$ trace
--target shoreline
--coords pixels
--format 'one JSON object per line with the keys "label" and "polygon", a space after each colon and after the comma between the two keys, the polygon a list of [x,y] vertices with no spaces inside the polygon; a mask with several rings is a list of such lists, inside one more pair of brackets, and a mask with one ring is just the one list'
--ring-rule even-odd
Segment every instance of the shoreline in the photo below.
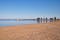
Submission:
{"label": "shoreline", "polygon": [[34,40],[32,39],[37,40],[58,40],[59,39],[60,40],[60,21],[55,21],[57,22],[45,23],[40,24],[36,24],[22,25],[11,26],[5,27],[0,27],[0,40]]}
{"label": "shoreline", "polygon": [[[7,26],[0,26],[0,27],[12,27],[12,26],[35,25],[35,24],[47,24],[52,22],[48,22],[46,23],[46,22],[43,22],[43,23],[30,23],[30,24],[7,25]],[[52,23],[53,23],[53,22]]]}

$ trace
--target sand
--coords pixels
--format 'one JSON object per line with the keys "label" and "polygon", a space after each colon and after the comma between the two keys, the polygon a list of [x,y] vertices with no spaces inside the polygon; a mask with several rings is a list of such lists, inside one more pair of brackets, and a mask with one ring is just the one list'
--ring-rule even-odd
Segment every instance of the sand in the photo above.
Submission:
{"label": "sand", "polygon": [[23,25],[9,26],[4,27],[0,27],[0,40],[60,40],[60,21],[56,21],[56,22],[47,23],[35,24]]}

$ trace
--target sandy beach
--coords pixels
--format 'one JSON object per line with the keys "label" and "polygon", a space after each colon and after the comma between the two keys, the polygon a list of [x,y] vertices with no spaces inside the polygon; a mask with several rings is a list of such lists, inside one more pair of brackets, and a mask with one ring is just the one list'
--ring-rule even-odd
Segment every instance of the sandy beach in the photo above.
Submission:
{"label": "sandy beach", "polygon": [[60,40],[60,21],[55,21],[57,22],[46,23],[36,24],[22,25],[10,26],[4,27],[0,27],[0,40]]}

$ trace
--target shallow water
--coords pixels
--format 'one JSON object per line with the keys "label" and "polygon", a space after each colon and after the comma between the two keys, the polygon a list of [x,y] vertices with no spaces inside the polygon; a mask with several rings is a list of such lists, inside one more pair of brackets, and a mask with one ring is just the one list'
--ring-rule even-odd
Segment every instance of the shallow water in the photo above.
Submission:
{"label": "shallow water", "polygon": [[[9,26],[20,25],[31,24],[37,24],[37,20],[22,20],[18,21],[14,20],[0,20],[0,26]],[[46,20],[42,20],[42,22],[40,20],[40,23],[47,23],[46,22]],[[47,20],[48,23],[50,21],[48,20]]]}
{"label": "shallow water", "polygon": [[30,24],[36,24],[38,22],[30,20],[28,21],[17,21],[13,20],[15,21],[0,21],[0,26],[8,26],[19,25]]}

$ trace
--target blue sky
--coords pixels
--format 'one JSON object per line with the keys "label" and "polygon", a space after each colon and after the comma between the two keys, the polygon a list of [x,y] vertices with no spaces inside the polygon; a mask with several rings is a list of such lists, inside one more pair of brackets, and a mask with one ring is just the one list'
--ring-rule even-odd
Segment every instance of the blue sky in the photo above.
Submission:
{"label": "blue sky", "polygon": [[46,17],[50,18],[48,17],[55,17],[60,18],[60,0],[0,0],[0,18],[31,18],[44,17],[44,18]]}

